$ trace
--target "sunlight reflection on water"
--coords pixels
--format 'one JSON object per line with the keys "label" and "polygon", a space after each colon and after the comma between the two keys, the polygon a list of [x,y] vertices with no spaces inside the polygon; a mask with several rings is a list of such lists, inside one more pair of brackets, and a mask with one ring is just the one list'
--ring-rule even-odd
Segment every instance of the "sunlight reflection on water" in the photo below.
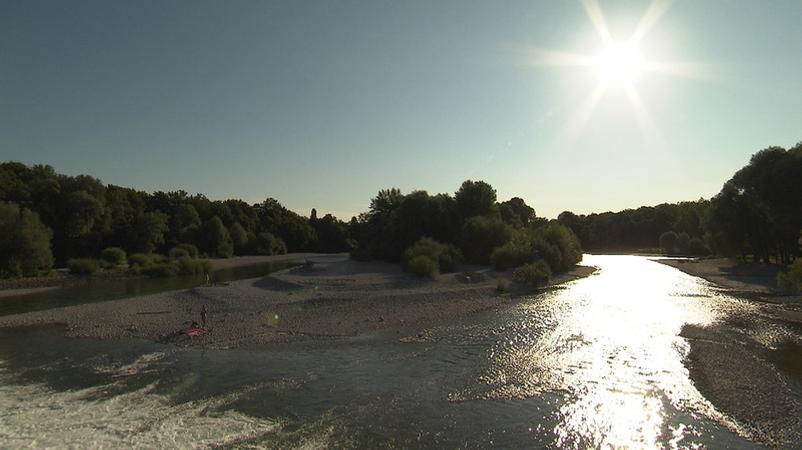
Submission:
{"label": "sunlight reflection on water", "polygon": [[562,448],[611,447],[662,447],[664,442],[680,442],[671,436],[676,433],[692,435],[693,430],[685,426],[672,428],[666,420],[667,405],[697,412],[720,421],[726,421],[696,390],[683,363],[689,346],[679,334],[684,324],[708,325],[716,321],[731,307],[748,308],[744,303],[735,305],[720,300],[715,289],[704,281],[640,257],[586,255],[583,264],[598,266],[602,272],[535,299],[519,308],[517,325],[499,330],[499,341],[491,351],[489,367],[479,376],[480,385],[475,392],[468,392],[466,398],[525,398],[544,392],[565,392],[566,402],[558,411],[554,430],[555,444]]}

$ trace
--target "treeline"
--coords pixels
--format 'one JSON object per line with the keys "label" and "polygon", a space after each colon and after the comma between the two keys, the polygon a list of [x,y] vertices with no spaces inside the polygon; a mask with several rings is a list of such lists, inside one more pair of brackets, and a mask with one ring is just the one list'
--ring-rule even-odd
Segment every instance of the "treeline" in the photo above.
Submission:
{"label": "treeline", "polygon": [[481,181],[465,181],[453,195],[415,191],[405,194],[394,188],[380,191],[371,201],[369,210],[346,223],[328,214],[319,219],[314,209],[308,218],[295,213],[271,198],[253,205],[240,200],[212,201],[199,194],[191,195],[183,191],[149,193],[103,183],[90,175],[69,176],[56,173],[52,167],[8,162],[0,164],[0,276],[33,275],[76,258],[99,258],[105,249],[118,248],[126,254],[158,254],[178,260],[184,253],[175,249],[196,247],[202,256],[217,257],[307,251],[333,252],[350,251],[354,259],[377,259],[400,262],[410,271],[426,274],[452,270],[458,261],[492,265],[499,269],[521,267],[521,277],[540,280],[547,271],[563,271],[581,259],[581,248],[593,252],[626,252],[659,247],[664,253],[695,255],[714,254],[789,263],[800,255],[800,231],[802,227],[802,142],[789,150],[774,146],[756,153],[747,165],[736,173],[712,199],[661,205],[598,214],[580,215],[565,211],[552,221],[537,217],[533,208],[517,197],[499,203],[493,186]]}
{"label": "treeline", "polygon": [[560,213],[558,220],[573,230],[587,251],[630,251],[660,247],[662,251],[671,254],[703,255],[708,253],[745,259],[752,257],[755,261],[789,263],[800,255],[800,238],[802,227],[802,142],[792,148],[770,147],[754,154],[748,164],[725,183],[720,193],[711,199],[654,206],[599,214],[579,215],[569,212]]}
{"label": "treeline", "polygon": [[167,253],[181,244],[192,244],[209,257],[229,257],[233,255],[266,254],[303,251],[348,251],[354,246],[347,236],[348,225],[329,214],[321,218],[301,216],[289,210],[273,198],[252,205],[240,200],[213,201],[200,194],[190,195],[183,191],[149,193],[128,188],[104,184],[96,178],[84,175],[70,176],[56,173],[52,167],[45,165],[28,166],[14,162],[0,163],[0,275],[29,275],[50,268],[53,263],[62,265],[72,258],[97,258],[105,248],[120,248],[129,254]]}
{"label": "treeline", "polygon": [[596,252],[630,252],[638,250],[653,250],[660,246],[660,236],[665,233],[674,234],[676,243],[688,243],[681,247],[672,245],[662,249],[668,253],[705,254],[708,250],[704,242],[705,231],[703,225],[704,219],[710,202],[701,199],[695,202],[682,202],[674,204],[663,204],[624,210],[619,212],[607,212],[598,214],[578,215],[568,211],[561,213],[558,217],[559,221],[573,230],[587,251]]}
{"label": "treeline", "polygon": [[550,277],[552,271],[565,271],[580,261],[582,252],[578,240],[570,230],[557,222],[536,217],[534,209],[518,197],[498,203],[495,189],[485,182],[468,180],[463,183],[453,196],[446,194],[429,195],[425,190],[403,194],[397,189],[381,190],[371,202],[369,211],[350,221],[351,232],[358,244],[351,256],[356,259],[380,259],[400,262],[408,271],[429,276],[454,270],[456,263],[463,261],[475,264],[492,265],[497,269],[519,268],[517,278],[535,285]]}

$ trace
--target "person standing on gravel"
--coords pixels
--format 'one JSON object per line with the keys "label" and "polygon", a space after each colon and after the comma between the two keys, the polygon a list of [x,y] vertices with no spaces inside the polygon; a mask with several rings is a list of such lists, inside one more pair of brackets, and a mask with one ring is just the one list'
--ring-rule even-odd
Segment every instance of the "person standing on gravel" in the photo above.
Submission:
{"label": "person standing on gravel", "polygon": [[203,304],[200,312],[202,327],[206,329],[207,323],[207,318],[208,312],[206,304]]}

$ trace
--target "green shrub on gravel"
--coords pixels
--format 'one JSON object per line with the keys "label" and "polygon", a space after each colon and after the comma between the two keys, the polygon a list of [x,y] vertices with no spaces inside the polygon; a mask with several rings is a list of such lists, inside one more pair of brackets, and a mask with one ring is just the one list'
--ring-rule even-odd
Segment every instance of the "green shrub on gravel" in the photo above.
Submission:
{"label": "green shrub on gravel", "polygon": [[[456,265],[461,261],[461,255],[458,249],[452,245],[441,243],[430,238],[422,237],[403,252],[401,263],[405,270],[415,273],[410,268],[411,261],[417,257],[422,256],[426,257],[436,264],[438,273],[445,273],[452,272],[456,269]],[[423,263],[418,262],[419,265]]]}
{"label": "green shrub on gravel", "polygon": [[172,259],[176,260],[185,257],[192,259],[190,256],[189,252],[185,249],[181,248],[172,248],[169,252],[169,258]]}
{"label": "green shrub on gravel", "polygon": [[109,265],[113,267],[119,265],[123,264],[126,260],[126,252],[122,249],[118,247],[110,247],[105,249],[101,253],[101,259]]}
{"label": "green shrub on gravel", "polygon": [[210,261],[205,259],[193,259],[187,255],[179,258],[175,261],[179,275],[197,275],[210,274],[212,270],[212,265]]}
{"label": "green shrub on gravel", "polygon": [[81,275],[91,275],[97,272],[100,268],[101,263],[99,260],[90,258],[75,258],[67,261],[67,266],[70,272],[71,273]]}
{"label": "green shrub on gravel", "polygon": [[416,275],[429,277],[430,278],[436,278],[439,274],[439,267],[437,262],[428,256],[419,255],[412,258],[406,263],[406,270]]}
{"label": "green shrub on gravel", "polygon": [[787,271],[779,273],[777,276],[778,285],[782,288],[794,293],[802,293],[802,258],[798,258],[794,263],[790,265]]}
{"label": "green shrub on gravel", "polygon": [[178,249],[186,251],[188,255],[189,256],[194,259],[194,258],[198,258],[199,254],[199,250],[198,249],[195,245],[184,243],[176,245],[173,249],[173,250]]}
{"label": "green shrub on gravel", "polygon": [[523,265],[515,269],[512,276],[514,281],[528,284],[533,287],[539,287],[546,283],[550,280],[552,273],[549,265],[543,260],[538,260],[533,263]]}

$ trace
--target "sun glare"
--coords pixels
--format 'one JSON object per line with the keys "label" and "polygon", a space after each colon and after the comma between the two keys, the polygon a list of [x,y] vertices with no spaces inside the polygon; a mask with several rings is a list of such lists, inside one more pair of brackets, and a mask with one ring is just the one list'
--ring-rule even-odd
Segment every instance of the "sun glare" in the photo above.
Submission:
{"label": "sun glare", "polygon": [[588,70],[597,75],[598,82],[567,122],[562,133],[567,139],[580,132],[593,113],[597,105],[607,92],[613,89],[624,93],[632,108],[638,125],[650,145],[657,143],[658,133],[647,107],[638,90],[638,83],[648,74],[659,74],[689,78],[707,78],[703,65],[674,61],[662,61],[650,59],[641,50],[641,43],[670,6],[673,0],[653,0],[630,36],[625,39],[616,39],[608,27],[602,10],[597,0],[581,0],[586,13],[600,40],[600,50],[594,54],[575,53],[570,51],[539,48],[535,50],[535,64],[553,66],[571,66]]}
{"label": "sun glare", "polygon": [[629,43],[609,42],[605,47],[601,54],[597,57],[594,65],[598,74],[603,82],[607,84],[630,85],[635,81],[644,68],[644,63],[637,46]]}

